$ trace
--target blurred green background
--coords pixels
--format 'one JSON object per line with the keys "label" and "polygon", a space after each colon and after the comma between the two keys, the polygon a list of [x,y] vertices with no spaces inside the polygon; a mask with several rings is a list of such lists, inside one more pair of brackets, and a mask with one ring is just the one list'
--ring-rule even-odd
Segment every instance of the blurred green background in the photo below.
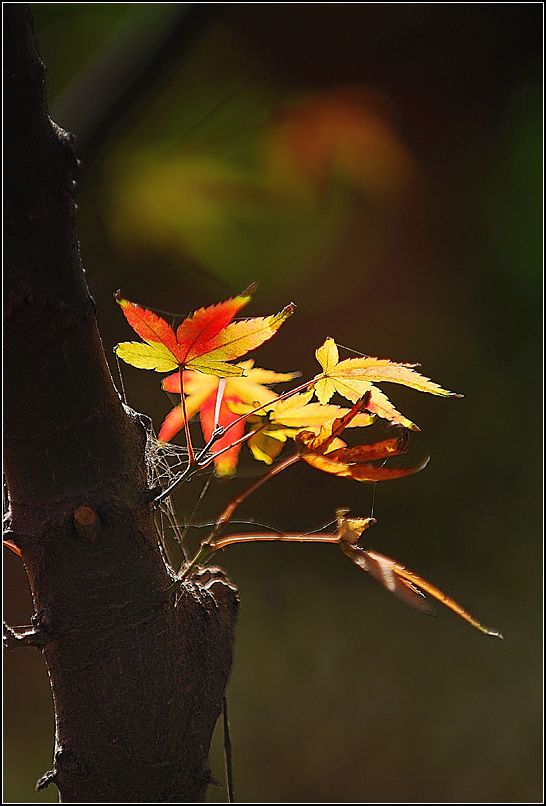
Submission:
{"label": "blurred green background", "polygon": [[[82,254],[109,359],[113,345],[132,336],[111,295],[117,288],[146,305],[181,313],[218,301],[256,280],[260,283],[249,315],[269,314],[293,299],[299,309],[275,339],[255,353],[258,366],[315,374],[314,350],[327,336],[370,355],[421,362],[424,374],[466,397],[447,401],[397,387],[384,387],[394,403],[423,429],[412,438],[412,459],[429,452],[433,460],[423,474],[377,486],[371,545],[438,584],[487,624],[503,630],[505,642],[488,639],[439,606],[437,619],[422,618],[356,570],[333,546],[234,546],[220,559],[239,586],[242,602],[235,660],[229,691],[238,801],[383,802],[539,801],[541,797],[541,303],[541,10],[539,4],[282,5],[32,4],[39,50],[46,63],[51,117],[74,134],[82,166],[78,197]],[[33,783],[51,764],[54,724],[47,676],[40,657],[26,649],[5,658],[4,800],[55,801],[55,788],[36,794]],[[372,488],[296,466],[261,490],[240,513],[285,530],[315,528],[345,504],[358,516],[370,513]],[[154,375],[123,367],[128,402],[160,424],[170,405]],[[5,551],[5,617],[14,624],[28,623],[32,607],[23,568],[17,558]],[[256,469],[245,454],[240,479],[212,485],[197,520],[213,518]],[[217,728],[210,762],[214,776],[223,781],[221,735]],[[179,515],[188,514],[199,485],[176,496]],[[209,789],[209,801],[227,800],[221,785]]]}

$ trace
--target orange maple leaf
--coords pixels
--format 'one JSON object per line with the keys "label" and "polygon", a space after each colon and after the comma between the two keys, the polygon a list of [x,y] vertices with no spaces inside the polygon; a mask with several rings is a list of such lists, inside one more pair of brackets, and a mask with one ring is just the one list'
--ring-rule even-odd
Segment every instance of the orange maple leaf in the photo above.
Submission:
{"label": "orange maple leaf", "polygon": [[126,342],[116,345],[115,352],[123,361],[137,367],[166,373],[176,369],[190,369],[220,377],[234,377],[243,375],[245,370],[227,362],[238,358],[270,339],[296,308],[292,303],[275,315],[248,319],[233,322],[234,317],[250,300],[255,288],[254,284],[239,295],[216,305],[196,310],[182,322],[175,332],[166,320],[152,311],[124,298],[119,290],[115,297],[130,325],[144,342]]}
{"label": "orange maple leaf", "polygon": [[[236,377],[227,379],[223,396],[218,412],[216,412],[216,401],[220,378],[186,370],[183,374],[185,398],[185,406],[179,405],[173,408],[166,416],[159,431],[158,440],[164,442],[170,441],[185,426],[184,407],[188,421],[199,412],[202,432],[206,442],[211,439],[215,425],[224,428],[231,426],[229,432],[215,441],[214,450],[219,454],[214,461],[216,474],[223,477],[233,475],[236,469],[242,443],[236,444],[229,450],[221,451],[237,441],[244,435],[245,421],[232,408],[247,403],[266,403],[275,399],[277,395],[264,384],[274,384],[289,381],[297,377],[300,373],[279,373],[256,367],[253,361],[249,360],[238,365],[244,372],[244,377]],[[179,371],[162,380],[162,387],[166,392],[180,393],[181,389],[180,375]],[[215,424],[215,414],[219,418]]]}

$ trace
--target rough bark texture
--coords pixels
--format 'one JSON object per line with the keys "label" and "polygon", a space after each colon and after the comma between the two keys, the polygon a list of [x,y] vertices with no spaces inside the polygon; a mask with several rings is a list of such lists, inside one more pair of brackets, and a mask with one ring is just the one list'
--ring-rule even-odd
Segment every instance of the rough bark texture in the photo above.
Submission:
{"label": "rough bark texture", "polygon": [[56,721],[54,767],[49,779],[57,784],[62,801],[119,802],[202,801],[211,776],[206,766],[210,743],[230,671],[237,604],[237,593],[218,569],[204,571],[190,582],[174,585],[160,555],[152,514],[146,500],[145,433],[142,417],[123,406],[113,386],[101,344],[94,308],[81,265],[75,225],[74,184],[76,164],[69,136],[50,121],[46,109],[43,66],[36,53],[30,14],[25,4],[4,5],[5,31],[4,68],[5,82],[5,470],[9,488],[11,537],[21,549],[36,608],[35,625],[48,638],[43,648],[53,694]]}

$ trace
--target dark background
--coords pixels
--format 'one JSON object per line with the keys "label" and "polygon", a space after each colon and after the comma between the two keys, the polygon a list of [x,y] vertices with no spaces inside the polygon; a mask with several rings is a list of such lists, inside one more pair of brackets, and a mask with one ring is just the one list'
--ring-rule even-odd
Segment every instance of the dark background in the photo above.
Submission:
{"label": "dark background", "polygon": [[[331,546],[252,545],[230,548],[221,559],[240,588],[242,603],[234,667],[229,692],[238,801],[533,801],[541,798],[541,418],[541,4],[223,5],[109,4],[33,4],[38,48],[47,65],[51,115],[75,135],[82,164],[78,195],[82,253],[108,357],[115,343],[133,337],[111,295],[120,286],[131,300],[181,313],[218,301],[257,279],[260,286],[248,313],[269,314],[293,299],[299,311],[255,357],[259,366],[315,374],[314,351],[327,336],[367,354],[423,363],[423,373],[466,397],[444,401],[393,385],[384,391],[423,430],[412,439],[411,457],[431,454],[430,466],[418,476],[377,486],[371,544],[441,586],[488,625],[503,630],[505,642],[488,639],[442,608],[432,620],[405,607],[354,568]],[[5,658],[5,800],[55,801],[55,790],[35,794],[34,781],[50,766],[54,727],[46,670],[35,651],[25,650]],[[358,515],[369,515],[373,488],[297,466],[259,492],[240,513],[283,529],[309,529],[329,520],[342,504]],[[151,416],[157,429],[170,406],[155,375],[123,367],[129,404]],[[11,623],[27,623],[32,607],[21,562],[5,551],[6,616]],[[210,520],[249,480],[213,483],[197,519]],[[199,490],[198,485],[176,497],[179,515],[187,514]],[[222,782],[221,734],[217,730],[210,764]],[[211,786],[209,800],[225,800],[224,788]],[[256,470],[245,453],[242,476]]]}

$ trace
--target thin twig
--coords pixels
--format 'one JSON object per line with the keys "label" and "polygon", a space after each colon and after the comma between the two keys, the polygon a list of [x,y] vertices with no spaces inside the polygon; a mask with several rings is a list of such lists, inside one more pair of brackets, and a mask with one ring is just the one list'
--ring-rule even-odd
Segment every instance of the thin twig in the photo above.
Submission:
{"label": "thin twig", "polygon": [[215,424],[211,437],[204,447],[199,451],[196,457],[196,462],[199,463],[202,458],[208,452],[215,442],[224,436],[232,428],[249,417],[267,407],[273,405],[298,393],[307,388],[311,385],[317,382],[321,378],[315,378],[295,388],[286,392],[271,400],[240,416],[235,420],[225,426],[219,426]]}
{"label": "thin twig", "polygon": [[151,504],[156,507],[160,505],[165,499],[169,497],[179,484],[187,478],[192,468],[188,466],[178,475],[177,475],[169,485],[164,489],[152,500]]}
{"label": "thin twig", "polygon": [[231,519],[235,512],[242,503],[264,485],[277,475],[293,464],[300,460],[301,456],[297,453],[288,457],[276,465],[264,476],[259,479],[255,482],[241,494],[232,500],[220,515],[211,534],[206,542],[213,543],[216,535]]}
{"label": "thin twig", "polygon": [[233,778],[233,771],[232,748],[229,719],[228,714],[227,696],[223,697],[223,728],[225,769],[228,798],[228,803],[234,803],[235,801]]}
{"label": "thin twig", "polygon": [[262,541],[267,542],[278,541],[282,542],[321,543],[340,543],[340,537],[338,533],[332,533],[312,536],[314,534],[307,532],[283,533],[251,533],[231,534],[225,537],[222,537],[210,544],[213,551],[220,550],[234,544],[250,542],[258,542]]}
{"label": "thin twig", "polygon": [[216,535],[231,519],[236,510],[242,503],[262,486],[288,467],[297,462],[300,458],[300,454],[294,454],[283,461],[279,463],[246,490],[230,502],[221,514],[215,524],[215,526],[208,538],[202,542],[200,547],[197,553],[190,563],[179,575],[180,579],[184,579],[191,575],[193,569],[208,558],[215,550],[213,543]]}
{"label": "thin twig", "polygon": [[258,433],[261,429],[255,429],[248,432],[238,439],[208,457],[204,461],[199,463],[199,470],[202,470],[209,466],[215,459],[235,447],[249,440],[253,436]]}

